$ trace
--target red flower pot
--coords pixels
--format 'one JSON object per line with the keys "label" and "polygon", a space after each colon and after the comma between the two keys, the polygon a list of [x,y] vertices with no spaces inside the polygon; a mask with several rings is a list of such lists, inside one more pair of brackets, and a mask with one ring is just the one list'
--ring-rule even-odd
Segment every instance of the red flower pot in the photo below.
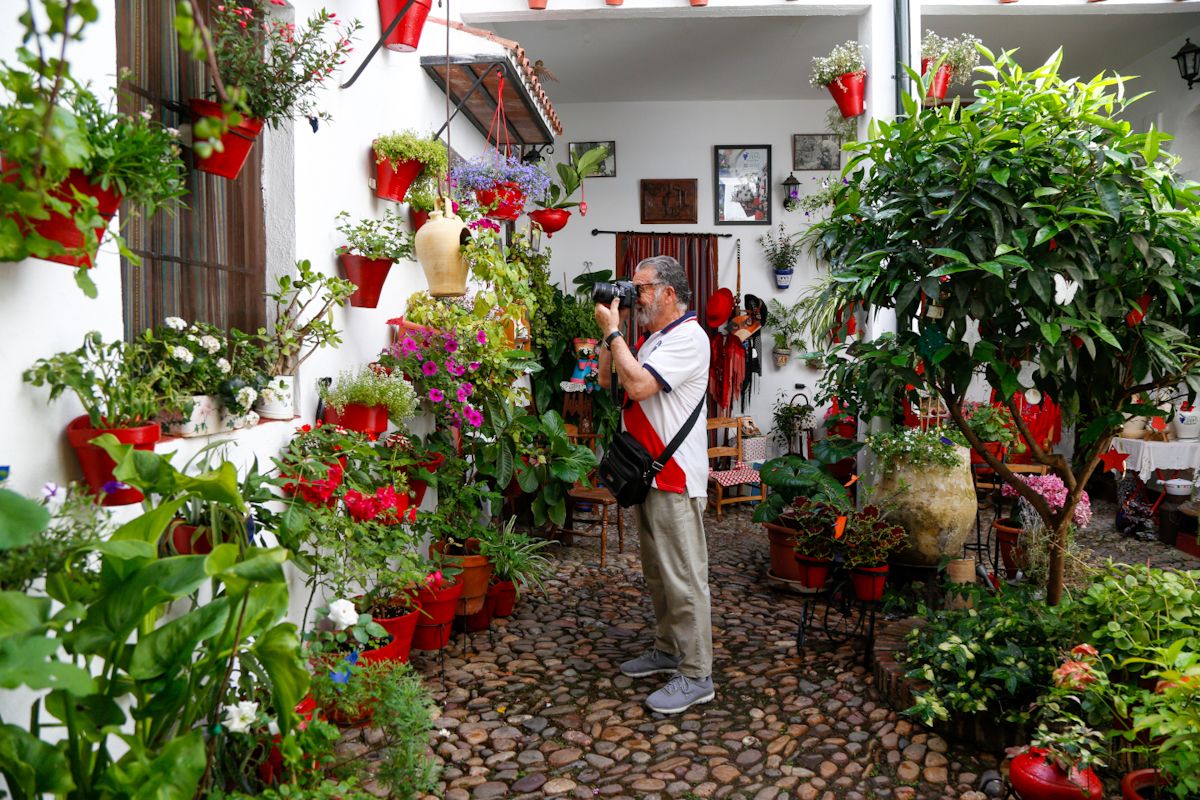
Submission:
{"label": "red flower pot", "polygon": [[489,591],[479,610],[472,614],[457,616],[455,622],[461,625],[461,629],[469,633],[485,631],[489,629],[494,615],[493,610],[494,605]]}
{"label": "red flower pot", "polygon": [[162,431],[157,423],[122,429],[92,429],[87,416],[80,416],[69,422],[67,429],[68,440],[75,452],[89,487],[94,494],[102,497],[101,504],[105,506],[127,505],[140,502],[145,498],[141,492],[132,488],[123,488],[105,494],[102,487],[114,481],[113,470],[116,465],[104,450],[88,442],[104,433],[113,434],[122,444],[131,444],[138,450],[153,451],[155,442],[159,440]]}
{"label": "red flower pot", "polygon": [[375,192],[378,197],[402,202],[410,186],[420,173],[424,166],[419,160],[403,160],[393,166],[390,160],[385,158],[381,161],[377,160],[376,165],[376,187]]}
{"label": "red flower pot", "polygon": [[843,74],[826,86],[836,103],[843,117],[849,119],[860,115],[865,111],[864,100],[864,93],[866,76],[866,72],[852,72]]}
{"label": "red flower pot", "polygon": [[197,526],[184,524],[178,524],[173,527],[169,526],[167,535],[170,543],[169,555],[205,555],[212,552],[213,544],[211,529],[205,528],[197,535]]}
{"label": "red flower pot", "polygon": [[[409,472],[409,489],[413,496],[412,507],[420,507],[427,490],[427,481],[410,477],[414,472]],[[437,453],[428,461],[415,465],[415,469],[424,469],[431,473],[436,473],[445,460],[445,456],[441,453]]]}
{"label": "red flower pot", "polygon": [[[997,442],[983,442],[985,449],[993,455],[998,460],[1002,460],[1007,449],[1004,444]],[[973,447],[970,451],[971,461],[972,465],[980,465],[989,470],[991,470],[982,456]]]}
{"label": "red flower pot", "polygon": [[693,7],[704,7],[708,5],[708,0],[691,0],[690,4]]}
{"label": "red flower pot", "polygon": [[1158,788],[1168,786],[1167,782],[1157,769],[1140,769],[1126,774],[1121,781],[1122,800],[1146,800],[1158,796],[1155,792]]}
{"label": "red flower pot", "polygon": [[514,610],[517,595],[515,582],[502,580],[494,583],[489,587],[488,594],[489,600],[492,604],[492,616],[496,618],[502,618],[511,616]]}
{"label": "red flower pot", "polygon": [[1102,800],[1103,788],[1100,780],[1090,768],[1082,771],[1074,769],[1068,774],[1046,758],[1046,750],[1034,747],[1013,759],[1010,768],[1009,781],[1023,800]]}
{"label": "red flower pot", "polygon": [[[229,179],[237,179],[255,142],[263,127],[263,121],[251,118],[229,128],[221,137],[222,151],[215,151],[207,158],[196,157],[194,165],[197,170]],[[206,117],[224,119],[225,115],[220,104],[198,98],[190,98],[189,104],[194,117]]]}
{"label": "red flower pot", "polygon": [[[388,49],[399,52],[411,52],[417,49],[425,22],[431,7],[431,0],[415,0],[404,16],[385,41],[385,45]],[[404,6],[406,0],[378,0],[381,25],[381,31],[386,29]]]}
{"label": "red flower pot", "polygon": [[420,210],[409,206],[409,216],[410,222],[413,232],[419,230],[429,219],[430,212],[425,210]]}
{"label": "red flower pot", "polygon": [[373,259],[349,253],[341,253],[339,258],[347,279],[356,284],[359,288],[349,297],[350,305],[356,307],[377,308],[383,285],[394,262],[389,258]]}
{"label": "red flower pot", "polygon": [[448,643],[455,614],[455,610],[464,587],[461,581],[457,581],[453,584],[432,589],[427,586],[420,589],[416,598],[421,610],[417,621],[412,643],[413,648],[421,650],[439,650]]}
{"label": "red flower pot", "polygon": [[509,182],[503,182],[494,185],[491,189],[479,190],[475,192],[478,204],[483,208],[491,208],[485,215],[491,218],[505,220],[516,220],[523,210],[525,202],[525,195],[517,184]]}
{"label": "red flower pot", "polygon": [[571,212],[565,209],[541,209],[529,213],[530,219],[540,227],[548,236],[552,238],[553,233],[560,231],[568,223]]}
{"label": "red flower pot", "polygon": [[63,246],[67,253],[39,257],[46,260],[75,267],[92,267],[95,253],[108,226],[95,228],[95,244],[91,243],[88,237],[78,229],[73,214],[80,204],[75,200],[74,190],[97,200],[97,213],[107,221],[115,215],[122,199],[114,184],[108,191],[91,182],[80,170],[72,169],[65,180],[51,192],[55,197],[70,204],[72,215],[65,215],[50,210],[48,219],[27,219],[28,227],[43,238],[56,242]]}
{"label": "red flower pot", "polygon": [[1125,318],[1128,327],[1131,328],[1139,324],[1143,320],[1151,302],[1151,295],[1148,292],[1139,298],[1137,302],[1140,310],[1132,310],[1128,312]]}
{"label": "red flower pot", "polygon": [[[460,555],[446,555],[447,561],[460,569],[458,582],[463,588],[456,610],[456,615],[470,615],[478,613],[484,604],[492,573],[492,565],[486,556],[478,555],[479,543],[477,539],[471,538],[466,541],[465,553]],[[448,542],[438,541],[431,544],[431,549],[445,555],[449,548]]]}
{"label": "red flower pot", "polygon": [[386,618],[375,617],[374,621],[383,627],[392,637],[390,642],[383,647],[362,653],[360,658],[368,663],[383,661],[392,661],[403,663],[408,662],[415,631],[421,616],[420,606],[407,613],[399,616]]}
{"label": "red flower pot", "polygon": [[[943,63],[936,72],[928,88],[927,97],[940,100],[945,98],[952,75],[952,70],[948,64]],[[921,63],[922,75],[926,75],[931,60],[927,58],[923,58]]]}
{"label": "red flower pot", "polygon": [[544,10],[547,6],[547,0],[528,0],[528,5],[531,10]]}
{"label": "red flower pot", "polygon": [[368,406],[356,403],[347,403],[341,413],[331,406],[326,406],[324,410],[324,422],[334,424],[339,424],[348,429],[369,435],[373,438],[388,429],[388,414],[386,405]]}
{"label": "red flower pot", "polygon": [[799,581],[804,587],[812,589],[820,589],[824,587],[827,579],[831,563],[830,559],[819,559],[797,554],[794,557],[798,565]]}
{"label": "red flower pot", "polygon": [[773,577],[794,582],[800,580],[800,572],[795,553],[795,530],[773,523],[762,523],[768,532],[770,564],[770,571]]}
{"label": "red flower pot", "polygon": [[1005,578],[1015,578],[1018,569],[1024,567],[1026,563],[1024,551],[1019,542],[1020,536],[1023,531],[1018,521],[1006,519],[992,521],[999,542],[1001,558],[1005,569]]}
{"label": "red flower pot", "polygon": [[851,570],[851,578],[856,597],[860,600],[868,602],[877,602],[882,599],[889,567],[885,564],[880,566],[866,567],[856,567]]}

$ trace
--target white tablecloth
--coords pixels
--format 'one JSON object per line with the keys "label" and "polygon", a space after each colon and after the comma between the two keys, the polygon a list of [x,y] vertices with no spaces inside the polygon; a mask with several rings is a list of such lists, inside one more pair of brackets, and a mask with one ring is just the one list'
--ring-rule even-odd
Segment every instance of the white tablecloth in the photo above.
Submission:
{"label": "white tablecloth", "polygon": [[1154,469],[1176,470],[1187,469],[1200,470],[1200,440],[1180,440],[1168,442],[1156,442],[1118,437],[1113,440],[1113,446],[1118,452],[1130,454],[1125,464],[1126,469],[1135,471],[1144,483],[1154,476]]}

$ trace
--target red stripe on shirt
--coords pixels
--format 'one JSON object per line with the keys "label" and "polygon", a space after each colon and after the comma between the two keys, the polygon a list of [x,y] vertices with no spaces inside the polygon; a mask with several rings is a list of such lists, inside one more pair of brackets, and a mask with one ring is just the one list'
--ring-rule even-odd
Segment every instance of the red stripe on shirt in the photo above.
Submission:
{"label": "red stripe on shirt", "polygon": [[[623,412],[623,419],[626,430],[653,455],[661,454],[665,446],[646,416],[638,402],[630,402]],[[681,468],[672,457],[657,476],[656,487],[663,491],[683,494],[687,492],[686,476]]]}

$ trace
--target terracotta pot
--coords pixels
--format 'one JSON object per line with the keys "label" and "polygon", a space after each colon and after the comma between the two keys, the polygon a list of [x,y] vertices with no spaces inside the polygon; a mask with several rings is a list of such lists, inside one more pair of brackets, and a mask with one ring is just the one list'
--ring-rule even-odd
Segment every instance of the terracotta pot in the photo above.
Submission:
{"label": "terracotta pot", "polygon": [[828,559],[817,559],[796,553],[795,557],[798,567],[799,582],[805,587],[812,589],[819,589],[823,588],[827,580],[830,567],[832,561]]}
{"label": "terracotta pot", "polygon": [[421,609],[412,641],[412,647],[421,650],[439,650],[448,643],[457,604],[463,589],[462,581],[458,580],[454,584],[433,589],[422,587],[417,593],[416,599]]}
{"label": "terracotta pot", "polygon": [[770,563],[770,570],[773,576],[787,581],[800,581],[800,569],[796,559],[795,546],[795,531],[784,526],[773,523],[762,523],[768,532]]}
{"label": "terracotta pot", "polygon": [[417,209],[411,206],[408,211],[411,227],[414,232],[419,230],[430,219],[430,212],[425,210]]}
{"label": "terracotta pot", "polygon": [[[460,218],[452,214],[447,214],[438,207],[429,214],[429,221],[417,231],[414,241],[415,254],[423,269],[432,297],[463,296],[466,290],[467,269],[462,260],[461,245],[470,239],[470,231]],[[450,202],[446,198],[445,203],[448,207]]]}
{"label": "terracotta pot", "polygon": [[388,414],[386,405],[368,406],[356,403],[348,403],[340,413],[333,407],[327,405],[324,410],[324,422],[341,425],[347,429],[366,434],[374,438],[388,429]]}
{"label": "terracotta pot", "polygon": [[856,567],[851,570],[851,579],[856,597],[861,601],[876,602],[882,600],[888,572],[888,565],[884,565],[865,567]]}
{"label": "terracotta pot", "polygon": [[68,203],[71,208],[71,216],[50,211],[47,219],[27,219],[28,228],[43,238],[59,243],[68,252],[55,255],[39,256],[44,260],[76,267],[91,267],[96,252],[108,226],[95,228],[95,243],[78,229],[73,215],[79,204],[75,198],[75,190],[97,200],[97,212],[106,222],[113,218],[122,200],[122,195],[117,192],[115,185],[106,190],[93,183],[79,169],[72,169],[65,180],[52,191],[53,196]]}
{"label": "terracotta pot", "polygon": [[1000,548],[1001,559],[1005,569],[1005,577],[1010,579],[1015,577],[1018,570],[1028,565],[1023,548],[1020,544],[1020,538],[1023,531],[1018,521],[1009,519],[993,520],[992,526],[996,533]]}
{"label": "terracotta pot", "polygon": [[1147,800],[1159,796],[1156,790],[1160,787],[1164,787],[1168,785],[1166,780],[1156,768],[1136,770],[1127,774],[1122,778],[1120,786],[1123,800]]}
{"label": "terracotta pot", "polygon": [[448,554],[449,544],[443,541],[435,542],[431,547],[437,552],[444,554],[448,562],[462,570],[457,579],[463,588],[456,610],[456,615],[469,615],[478,613],[484,604],[492,573],[492,565],[486,556],[478,555],[479,543],[477,539],[471,538],[466,541],[465,554],[459,555]]}
{"label": "terracotta pot", "polygon": [[[399,52],[411,52],[417,49],[423,28],[431,6],[431,0],[415,0],[399,23],[386,38],[385,45],[388,49]],[[378,0],[381,28],[381,32],[390,25],[405,4],[405,0]]]}
{"label": "terracotta pot", "polygon": [[[376,183],[375,194],[381,198],[402,202],[410,186],[425,166],[418,160],[404,160],[393,164],[388,158],[382,160],[376,160]],[[372,149],[373,158],[378,158]]]}
{"label": "terracotta pot", "polygon": [[624,0],[606,0],[606,6],[619,6],[623,5]]}
{"label": "terracotta pot", "polygon": [[377,308],[383,285],[394,262],[390,258],[372,259],[349,253],[341,253],[339,258],[347,279],[354,283],[358,288],[349,298],[350,305],[356,307]]}
{"label": "terracotta pot", "polygon": [[[940,100],[945,98],[952,76],[952,71],[949,64],[943,63],[936,72],[928,88],[927,97]],[[925,75],[932,60],[924,57],[921,63],[922,75]]]}
{"label": "terracotta pot", "polygon": [[557,232],[564,228],[569,220],[571,212],[565,209],[540,209],[529,213],[530,219],[547,234],[548,238],[552,238],[553,233]]}
{"label": "terracotta pot", "polygon": [[516,586],[512,581],[503,580],[494,582],[488,589],[488,597],[492,605],[492,616],[496,618],[502,618],[511,616],[514,610],[517,595]]}
{"label": "terracotta pot", "polygon": [[[263,120],[250,118],[230,127],[221,137],[223,152],[214,152],[207,158],[196,157],[194,166],[197,170],[229,179],[236,179],[240,174],[255,141],[261,132],[263,125]],[[189,104],[194,117],[206,117],[226,119],[220,104],[198,98],[190,98]]]}
{"label": "terracotta pot", "polygon": [[138,489],[124,488],[106,494],[102,490],[104,486],[114,481],[113,472],[116,464],[105,451],[89,442],[103,434],[113,434],[122,444],[132,444],[136,450],[152,451],[162,432],[157,423],[122,429],[92,429],[87,416],[80,416],[69,422],[67,429],[68,440],[75,452],[89,487],[95,495],[102,497],[100,505],[109,506],[127,505],[140,502],[145,498]]}
{"label": "terracotta pot", "polygon": [[523,211],[525,203],[525,194],[517,184],[510,182],[500,182],[487,189],[479,189],[475,191],[476,199],[481,208],[492,210],[485,211],[485,216],[495,219],[504,220],[516,220]]}
{"label": "terracotta pot", "polygon": [[826,86],[836,103],[843,117],[849,119],[860,115],[865,111],[864,100],[864,93],[866,76],[866,72],[852,72],[843,74]]}
{"label": "terracotta pot", "polygon": [[547,0],[528,0],[528,5],[531,10],[544,10],[547,6]]}
{"label": "terracotta pot", "polygon": [[1034,747],[1013,759],[1010,768],[1009,781],[1023,800],[1102,800],[1103,790],[1101,781],[1091,769],[1081,771],[1074,769],[1068,774],[1045,757],[1046,750]]}

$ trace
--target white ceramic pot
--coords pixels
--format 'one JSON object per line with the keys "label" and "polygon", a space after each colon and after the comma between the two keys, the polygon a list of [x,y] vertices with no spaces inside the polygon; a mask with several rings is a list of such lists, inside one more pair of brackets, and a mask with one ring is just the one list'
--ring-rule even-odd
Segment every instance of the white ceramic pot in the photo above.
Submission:
{"label": "white ceramic pot", "polygon": [[255,410],[262,418],[277,420],[292,420],[295,416],[295,377],[289,375],[273,376],[262,389],[255,405]]}
{"label": "white ceramic pot", "polygon": [[1195,439],[1200,438],[1200,412],[1177,410],[1172,425],[1175,438],[1180,440],[1185,439]]}
{"label": "white ceramic pot", "polygon": [[1144,437],[1147,422],[1147,418],[1143,416],[1130,416],[1126,420],[1123,426],[1121,434],[1122,438],[1140,439]]}
{"label": "white ceramic pot", "polygon": [[417,232],[414,238],[415,254],[425,273],[431,295],[435,297],[449,297],[465,295],[468,269],[462,258],[461,247],[470,237],[469,229],[457,216],[443,209],[453,208],[448,198],[442,198],[442,208],[437,207],[430,213],[429,220]]}
{"label": "white ceramic pot", "polygon": [[238,415],[229,413],[221,403],[218,397],[209,395],[197,395],[192,398],[193,406],[190,414],[186,418],[178,417],[164,421],[165,434],[187,438],[205,436],[250,427],[258,423],[259,415],[253,411]]}

